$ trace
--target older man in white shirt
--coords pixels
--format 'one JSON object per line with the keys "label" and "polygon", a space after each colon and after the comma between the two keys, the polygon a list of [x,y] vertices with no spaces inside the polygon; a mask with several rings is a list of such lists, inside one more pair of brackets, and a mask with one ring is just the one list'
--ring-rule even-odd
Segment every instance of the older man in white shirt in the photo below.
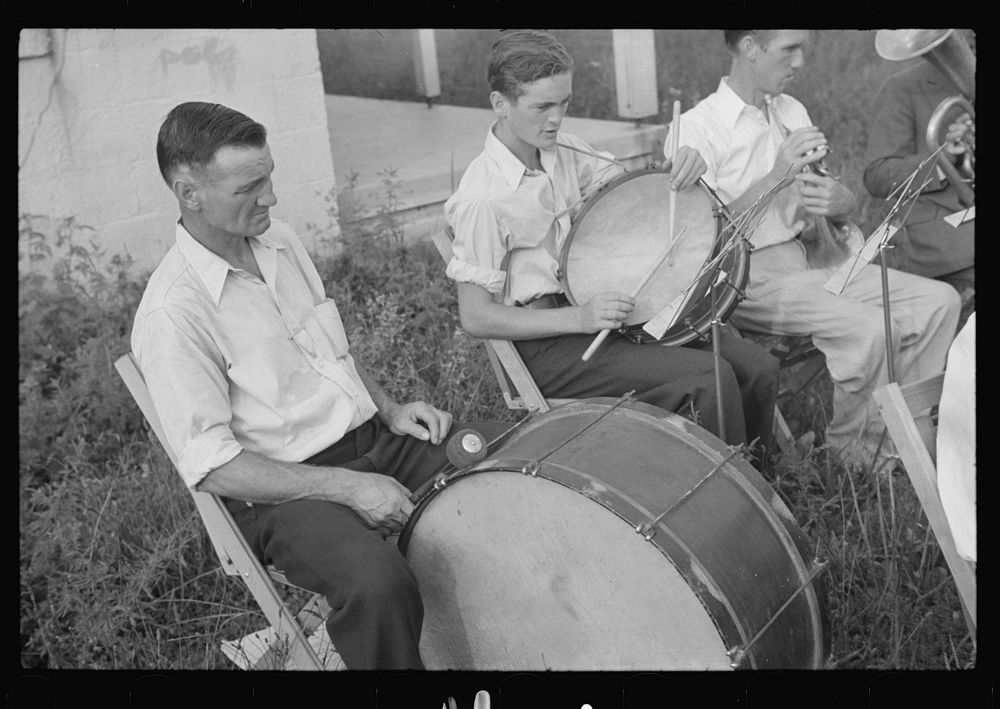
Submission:
{"label": "older man in white shirt", "polygon": [[[422,401],[399,405],[352,358],[340,316],[302,244],[289,226],[269,217],[276,200],[270,176],[274,168],[264,127],[239,112],[217,104],[191,102],[174,107],[161,127],[156,148],[160,169],[180,208],[175,244],[150,278],[135,319],[131,343],[170,444],[178,452],[180,473],[188,487],[222,496],[254,552],[263,561],[282,569],[293,584],[324,594],[333,610],[327,620],[328,633],[349,669],[423,668],[418,650],[423,608],[415,577],[396,547],[385,542],[385,536],[402,530],[413,510],[409,493],[441,469],[448,459],[441,443],[452,425],[452,416]],[[504,429],[501,424],[481,424],[477,427],[489,438]]]}
{"label": "older man in white shirt", "polygon": [[[736,213],[764,198],[770,202],[754,234],[749,287],[730,320],[739,327],[777,334],[809,337],[824,354],[833,384],[833,415],[826,430],[826,443],[846,460],[868,463],[881,443],[883,453],[888,447],[870,392],[888,381],[880,268],[868,264],[838,296],[823,288],[836,267],[813,267],[802,239],[814,218],[845,221],[856,201],[843,182],[802,169],[827,154],[827,139],[811,122],[803,104],[782,92],[803,63],[803,52],[810,35],[807,30],[725,30],[725,37],[732,56],[731,74],[721,80],[717,91],[680,116],[680,141],[699,150],[708,165],[704,179]],[[941,371],[958,322],[960,302],[954,289],[926,278],[891,270],[888,275],[893,355],[896,375],[900,383],[922,379]]]}

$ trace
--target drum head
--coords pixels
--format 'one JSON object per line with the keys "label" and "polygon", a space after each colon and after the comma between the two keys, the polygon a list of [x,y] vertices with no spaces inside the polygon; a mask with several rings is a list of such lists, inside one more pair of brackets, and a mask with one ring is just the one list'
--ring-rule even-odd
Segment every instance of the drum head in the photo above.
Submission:
{"label": "drum head", "polygon": [[[589,199],[577,217],[562,248],[560,264],[564,288],[571,302],[583,305],[599,292],[614,291],[630,293],[667,248],[670,219],[669,173],[659,170],[648,169],[625,174],[613,180]],[[712,253],[718,232],[718,224],[713,212],[713,201],[707,190],[700,184],[675,194],[674,236],[679,239],[668,262],[663,264],[638,295],[636,304],[626,324],[631,325],[646,322],[669,304],[689,286]]]}
{"label": "drum head", "polygon": [[426,601],[420,652],[428,669],[520,670],[730,669],[730,660],[714,622],[688,584],[656,546],[645,541],[626,520],[568,487],[544,478],[503,471],[471,474],[461,478],[439,492],[424,511],[406,553]]}

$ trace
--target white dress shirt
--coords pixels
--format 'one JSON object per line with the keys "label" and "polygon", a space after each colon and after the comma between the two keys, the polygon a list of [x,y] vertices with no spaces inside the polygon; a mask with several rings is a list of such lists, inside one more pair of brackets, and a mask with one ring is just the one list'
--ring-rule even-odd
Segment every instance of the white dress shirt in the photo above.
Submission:
{"label": "white dress shirt", "polygon": [[[620,165],[559,146],[539,151],[542,170],[530,170],[495,136],[492,125],[487,134],[484,149],[468,166],[455,193],[445,204],[445,216],[455,233],[453,245],[454,256],[447,268],[447,275],[457,281],[480,285],[494,295],[503,294],[504,304],[525,303],[542,295],[562,292],[558,269],[559,254],[571,229],[571,219],[581,210],[583,200],[608,179],[625,172]],[[586,143],[572,134],[558,133],[558,142],[612,159],[611,153],[595,151]]]}
{"label": "white dress shirt", "polygon": [[[717,90],[680,116],[680,144],[697,149],[707,164],[707,170],[703,178],[727,205],[733,202],[770,171],[774,164],[784,136],[776,121],[769,121],[764,111],[745,102],[728,86],[727,77],[723,77]],[[752,235],[751,242],[757,249],[785,242],[795,238],[806,225],[796,189],[786,187],[773,198],[761,222]],[[771,110],[789,132],[811,124],[807,111],[801,103],[789,95],[781,94],[772,99]],[[664,146],[671,144],[668,137]]]}
{"label": "white dress shirt", "polygon": [[977,473],[976,450],[976,355],[975,346],[976,328],[974,311],[949,348],[938,415],[939,424],[936,438],[938,485],[941,501],[954,538],[956,549],[962,558],[975,562],[977,557],[976,477]]}
{"label": "white dress shirt", "polygon": [[200,244],[178,222],[175,243],[149,280],[135,318],[131,343],[168,441],[178,455],[180,472],[186,484],[192,488],[214,469],[229,461],[244,449],[278,461],[299,462],[329,446],[375,414],[376,407],[355,368],[340,315],[333,300],[326,298],[322,282],[302,243],[287,224],[274,220],[266,233],[248,239],[264,280],[235,267]]}

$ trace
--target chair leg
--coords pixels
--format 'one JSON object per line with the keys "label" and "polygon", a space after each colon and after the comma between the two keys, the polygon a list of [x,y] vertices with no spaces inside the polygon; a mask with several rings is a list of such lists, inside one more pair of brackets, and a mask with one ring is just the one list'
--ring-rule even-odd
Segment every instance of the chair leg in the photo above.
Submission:
{"label": "chair leg", "polygon": [[775,405],[774,422],[775,428],[774,435],[777,445],[784,455],[792,457],[798,457],[799,453],[796,447],[794,438],[789,427],[777,405]]}

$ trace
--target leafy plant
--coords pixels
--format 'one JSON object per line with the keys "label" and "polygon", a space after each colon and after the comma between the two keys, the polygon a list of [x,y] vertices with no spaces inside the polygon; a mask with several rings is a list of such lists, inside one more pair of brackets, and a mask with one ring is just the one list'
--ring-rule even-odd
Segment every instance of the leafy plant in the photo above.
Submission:
{"label": "leafy plant", "polygon": [[[24,261],[19,276],[19,439],[20,645],[22,666],[44,668],[222,669],[232,666],[220,652],[220,643],[260,629],[266,623],[242,584],[225,577],[181,480],[143,424],[139,412],[113,370],[112,361],[129,349],[128,333],[146,277],[131,272],[128,262],[105,257],[95,245],[92,231],[70,219],[53,221],[27,215],[18,220]],[[976,644],[966,631],[958,596],[909,480],[897,472],[843,467],[820,447],[801,459],[777,456],[765,475],[825,560],[833,666],[846,669],[969,668],[976,664]],[[459,328],[455,291],[433,246],[409,241],[387,206],[396,198],[390,194],[344,221],[338,253],[314,258],[329,295],[338,301],[354,356],[400,400],[423,399],[452,412],[460,420],[512,420],[518,417],[505,408],[482,345]],[[828,377],[820,377],[783,407],[793,432],[823,434],[832,396]],[[25,265],[56,258],[50,277]],[[331,194],[331,219],[343,219],[337,194]],[[393,173],[387,172],[384,189],[395,190]]]}

